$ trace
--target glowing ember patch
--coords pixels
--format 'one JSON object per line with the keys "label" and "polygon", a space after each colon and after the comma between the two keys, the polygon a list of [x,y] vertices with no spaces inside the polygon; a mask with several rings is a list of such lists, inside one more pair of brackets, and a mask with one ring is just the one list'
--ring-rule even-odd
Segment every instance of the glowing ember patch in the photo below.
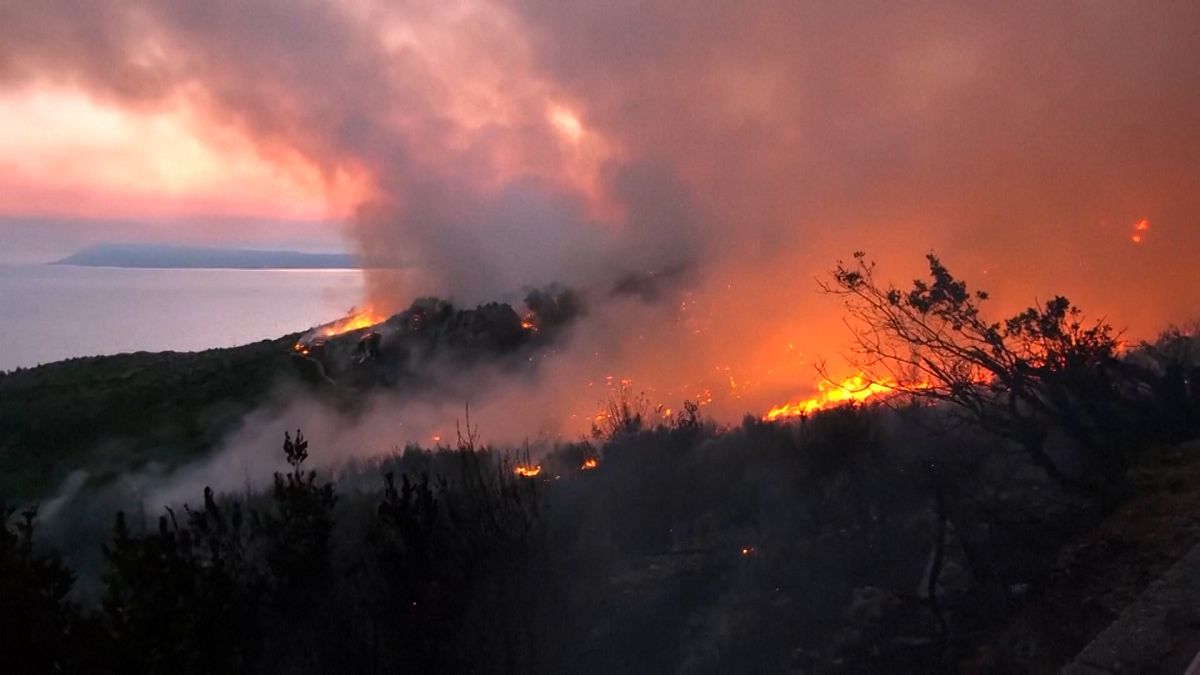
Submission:
{"label": "glowing ember patch", "polygon": [[1148,219],[1143,219],[1134,224],[1134,233],[1131,237],[1131,241],[1136,244],[1142,243],[1144,238],[1142,234],[1150,229],[1150,225]]}
{"label": "glowing ember patch", "polygon": [[598,458],[594,457],[590,457],[585,459],[581,466],[581,470],[590,470],[598,468],[599,464]]}
{"label": "glowing ember patch", "polygon": [[763,416],[763,420],[772,421],[784,418],[804,416],[841,405],[849,403],[863,402],[873,397],[895,393],[897,386],[896,382],[883,383],[869,381],[863,373],[845,379],[839,383],[821,382],[818,386],[818,395],[807,399],[786,403],[773,407]]}
{"label": "glowing ember patch", "polygon": [[538,476],[542,472],[542,467],[539,465],[531,465],[519,464],[514,467],[514,473],[519,476],[530,478]]}

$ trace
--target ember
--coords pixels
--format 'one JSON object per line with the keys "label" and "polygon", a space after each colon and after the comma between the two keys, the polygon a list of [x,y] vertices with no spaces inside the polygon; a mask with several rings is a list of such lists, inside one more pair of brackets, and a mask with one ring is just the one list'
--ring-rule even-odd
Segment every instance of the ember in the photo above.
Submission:
{"label": "ember", "polygon": [[538,327],[535,321],[535,317],[531,311],[522,316],[520,324],[522,329],[528,331],[536,333],[538,331]]}
{"label": "ember", "polygon": [[1143,219],[1134,224],[1134,233],[1131,237],[1131,241],[1136,244],[1142,244],[1144,235],[1142,234],[1151,228],[1148,219]]}

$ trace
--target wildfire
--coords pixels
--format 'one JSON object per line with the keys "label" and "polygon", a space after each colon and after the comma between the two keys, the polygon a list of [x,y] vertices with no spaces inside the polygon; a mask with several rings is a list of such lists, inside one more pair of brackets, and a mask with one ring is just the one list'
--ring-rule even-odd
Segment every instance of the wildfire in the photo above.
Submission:
{"label": "wildfire", "polygon": [[326,338],[335,336],[352,331],[373,326],[384,321],[387,317],[378,313],[371,306],[359,311],[351,310],[347,316],[324,326],[318,329],[317,337]]}
{"label": "wildfire", "polygon": [[370,327],[380,323],[386,319],[386,315],[376,312],[371,306],[360,311],[353,308],[348,312],[347,316],[314,329],[305,335],[293,345],[293,350],[300,355],[308,356],[313,346],[320,343],[326,339],[352,331]]}
{"label": "wildfire", "polygon": [[521,464],[517,464],[514,468],[514,473],[519,476],[529,478],[536,477],[541,473],[542,469],[541,465]]}
{"label": "wildfire", "polygon": [[1150,224],[1148,219],[1143,219],[1134,224],[1134,232],[1131,237],[1131,241],[1136,244],[1139,244],[1143,242],[1143,233],[1150,229]]}
{"label": "wildfire", "polygon": [[822,382],[818,385],[818,395],[811,398],[787,403],[772,408],[764,415],[763,420],[772,421],[784,418],[809,415],[816,412],[848,403],[865,401],[873,397],[894,393],[898,385],[894,382],[884,383],[869,381],[863,373],[843,379],[840,383]]}
{"label": "wildfire", "polygon": [[535,318],[531,311],[522,316],[520,324],[522,329],[527,331],[534,332],[538,332],[538,327],[534,319]]}
{"label": "wildfire", "polygon": [[590,470],[598,468],[599,464],[599,459],[595,457],[587,457],[583,462],[581,466],[581,470]]}

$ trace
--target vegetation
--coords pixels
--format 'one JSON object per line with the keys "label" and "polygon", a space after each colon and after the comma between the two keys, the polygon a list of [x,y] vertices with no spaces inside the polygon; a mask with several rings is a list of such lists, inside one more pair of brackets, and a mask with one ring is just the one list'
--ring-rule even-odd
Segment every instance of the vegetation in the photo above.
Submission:
{"label": "vegetation", "polygon": [[[1157,367],[1156,371],[1120,359],[1120,337],[1105,322],[1086,322],[1081,311],[1062,295],[998,322],[985,317],[982,306],[989,296],[985,291],[970,292],[965,282],[955,278],[934,254],[928,255],[930,281],[917,279],[907,291],[875,281],[873,265],[857,252],[853,266],[839,263],[824,291],[843,298],[851,322],[858,364],[877,381],[892,383],[913,396],[946,403],[969,423],[1020,444],[1033,462],[1062,484],[1103,494],[1123,480],[1131,451],[1140,440],[1151,440],[1165,421],[1161,401],[1143,395],[1143,390],[1166,377],[1177,390],[1186,383],[1188,356],[1169,338],[1160,342],[1164,348],[1145,350]],[[1065,432],[1086,454],[1081,477],[1063,469],[1046,447],[1053,431]],[[1189,426],[1187,418],[1169,422]]]}
{"label": "vegetation", "polygon": [[0,493],[27,500],[54,490],[70,471],[86,464],[102,477],[107,472],[123,472],[153,461],[169,464],[190,460],[208,451],[247,414],[267,401],[270,391],[284,379],[311,380],[312,372],[288,354],[295,335],[230,349],[217,349],[194,353],[137,353],[76,359],[0,374]]}
{"label": "vegetation", "polygon": [[[253,410],[268,407],[298,390],[320,397],[330,405],[352,407],[363,393],[375,387],[419,388],[424,396],[435,396],[439,367],[447,364],[452,368],[483,360],[492,362],[552,340],[583,311],[582,300],[571,290],[552,288],[531,291],[524,299],[534,330],[522,329],[522,319],[510,305],[493,303],[462,310],[443,300],[424,298],[369,332],[356,331],[322,341],[303,357],[293,348],[301,333],[233,348],[187,353],[136,353],[74,359],[0,374],[0,495],[30,500],[56,489],[73,470],[86,468],[91,482],[100,483],[119,474],[154,462],[168,470],[205,455]],[[528,358],[515,358],[512,363],[531,368]]]}
{"label": "vegetation", "polygon": [[12,672],[34,673],[49,672],[79,672],[94,660],[106,660],[107,638],[98,622],[84,616],[67,597],[75,580],[73,573],[54,555],[39,555],[34,553],[33,542],[35,511],[24,511],[14,522],[13,511],[0,505],[3,520],[0,524],[0,608],[0,653],[4,654],[5,668]]}
{"label": "vegetation", "polygon": [[[1000,322],[986,320],[975,294],[931,257],[931,279],[905,292],[877,285],[862,257],[858,267],[836,269],[830,289],[849,300],[864,363],[909,386],[910,400],[895,407],[850,405],[777,424],[748,417],[737,427],[719,428],[688,403],[670,424],[623,390],[586,441],[561,445],[542,458],[536,478],[515,474],[516,457],[482,445],[468,418],[453,448],[410,448],[376,461],[344,467],[334,481],[308,468],[310,445],[299,431],[283,436],[282,469],[261,493],[219,496],[206,488],[199,508],[177,507],[149,520],[119,513],[107,545],[100,606],[79,607],[71,596],[73,574],[59,559],[34,545],[34,514],[7,514],[0,536],[0,606],[4,607],[3,645],[21,672],[829,672],[1047,671],[1060,667],[1092,634],[1063,628],[1079,610],[1081,588],[1115,587],[1126,600],[1186,542],[1200,541],[1200,528],[1185,536],[1122,533],[1121,523],[1149,532],[1146,504],[1200,504],[1179,481],[1200,471],[1194,440],[1200,432],[1200,374],[1194,333],[1172,329],[1154,344],[1123,350],[1107,326],[1085,323],[1063,298]],[[1171,555],[1132,554],[1113,543],[1136,538]],[[1091,616],[1110,617],[1121,605],[1087,601]],[[1119,560],[1129,573],[1113,574],[1110,560]]]}

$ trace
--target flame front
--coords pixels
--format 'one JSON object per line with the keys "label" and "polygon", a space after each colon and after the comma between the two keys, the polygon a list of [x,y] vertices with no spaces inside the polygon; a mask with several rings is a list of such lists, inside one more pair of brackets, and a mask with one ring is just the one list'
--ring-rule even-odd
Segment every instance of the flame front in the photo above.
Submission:
{"label": "flame front", "polygon": [[373,326],[383,321],[388,317],[376,312],[373,307],[368,307],[360,311],[353,310],[345,317],[319,328],[316,337],[325,338],[336,336],[348,332]]}
{"label": "flame front", "polygon": [[893,381],[885,383],[871,381],[862,373],[843,379],[840,383],[822,382],[818,385],[818,395],[807,399],[786,403],[773,407],[763,416],[764,420],[771,421],[791,417],[804,416],[844,404],[862,402],[876,396],[896,393],[898,385]]}
{"label": "flame front", "polygon": [[519,476],[530,478],[538,476],[541,473],[542,469],[541,465],[519,464],[514,467],[514,473]]}
{"label": "flame front", "polygon": [[293,350],[303,356],[308,356],[313,346],[321,343],[326,339],[352,331],[370,327],[378,324],[386,320],[386,316],[375,311],[374,307],[368,307],[360,311],[352,308],[345,317],[316,328],[308,332],[293,345]]}
{"label": "flame front", "polygon": [[581,466],[581,470],[590,470],[598,468],[599,464],[599,459],[595,457],[587,457],[583,462]]}

